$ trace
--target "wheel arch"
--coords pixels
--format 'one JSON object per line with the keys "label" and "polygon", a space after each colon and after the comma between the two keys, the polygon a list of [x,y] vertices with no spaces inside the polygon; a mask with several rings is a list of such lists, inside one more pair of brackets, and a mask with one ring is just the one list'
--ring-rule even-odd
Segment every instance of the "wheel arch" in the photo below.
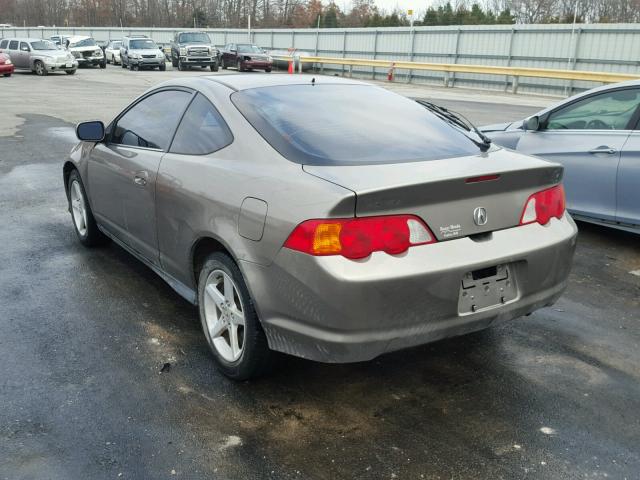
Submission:
{"label": "wheel arch", "polygon": [[74,170],[78,171],[77,166],[70,160],[68,160],[64,163],[63,168],[63,175],[64,187],[67,198],[68,201],[69,199],[68,182],[72,171]]}
{"label": "wheel arch", "polygon": [[191,271],[193,285],[197,286],[200,273],[205,260],[210,254],[218,252],[226,254],[241,268],[237,258],[227,244],[216,236],[211,234],[206,234],[199,237],[193,244],[191,249],[189,266]]}

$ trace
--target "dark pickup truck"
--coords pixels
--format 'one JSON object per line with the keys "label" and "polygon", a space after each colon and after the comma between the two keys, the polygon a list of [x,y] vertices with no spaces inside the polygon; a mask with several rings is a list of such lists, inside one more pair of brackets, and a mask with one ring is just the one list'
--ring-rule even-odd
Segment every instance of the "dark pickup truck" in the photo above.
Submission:
{"label": "dark pickup truck", "polygon": [[171,60],[173,67],[182,70],[186,70],[192,67],[210,67],[211,71],[218,71],[219,60],[217,48],[213,45],[208,35],[204,32],[197,32],[190,31],[186,32],[178,32],[175,36],[171,44]]}

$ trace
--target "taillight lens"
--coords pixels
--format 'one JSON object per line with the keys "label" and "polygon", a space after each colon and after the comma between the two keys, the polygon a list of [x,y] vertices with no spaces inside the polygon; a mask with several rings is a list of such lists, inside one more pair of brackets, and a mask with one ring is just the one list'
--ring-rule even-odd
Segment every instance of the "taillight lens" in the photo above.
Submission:
{"label": "taillight lens", "polygon": [[545,226],[553,217],[561,219],[565,211],[565,194],[562,184],[557,186],[538,192],[530,196],[525,205],[520,221],[520,225],[524,225],[537,222]]}
{"label": "taillight lens", "polygon": [[376,251],[383,251],[390,254],[397,254],[405,252],[411,246],[433,243],[436,241],[426,224],[418,217],[411,215],[396,215],[343,219],[309,220],[304,222],[297,226],[284,244],[285,247],[315,256],[332,255],[341,255],[347,258],[356,259],[364,258]]}

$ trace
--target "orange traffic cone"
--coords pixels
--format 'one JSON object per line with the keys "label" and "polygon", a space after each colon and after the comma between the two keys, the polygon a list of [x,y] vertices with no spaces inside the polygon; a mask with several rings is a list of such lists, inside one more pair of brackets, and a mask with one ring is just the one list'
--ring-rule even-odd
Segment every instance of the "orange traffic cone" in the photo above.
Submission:
{"label": "orange traffic cone", "polygon": [[290,60],[288,66],[288,72],[289,74],[293,74],[294,72],[293,64],[293,60]]}

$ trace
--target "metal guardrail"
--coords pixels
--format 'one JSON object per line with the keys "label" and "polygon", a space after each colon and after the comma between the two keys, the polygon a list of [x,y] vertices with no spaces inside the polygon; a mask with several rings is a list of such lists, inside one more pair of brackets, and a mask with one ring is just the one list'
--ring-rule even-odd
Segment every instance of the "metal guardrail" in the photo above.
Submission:
{"label": "metal guardrail", "polygon": [[450,82],[451,74],[460,73],[466,73],[496,75],[504,75],[512,78],[512,92],[517,93],[519,77],[530,77],[606,83],[613,83],[631,80],[640,79],[640,75],[587,71],[537,68],[524,68],[518,67],[451,64],[380,60],[326,57],[303,56],[294,58],[298,72],[302,73],[302,63],[320,64],[321,72],[325,65],[339,65],[348,66],[348,77],[353,75],[353,66],[385,68],[389,69],[391,79],[396,69],[444,72],[444,86],[448,87]]}

